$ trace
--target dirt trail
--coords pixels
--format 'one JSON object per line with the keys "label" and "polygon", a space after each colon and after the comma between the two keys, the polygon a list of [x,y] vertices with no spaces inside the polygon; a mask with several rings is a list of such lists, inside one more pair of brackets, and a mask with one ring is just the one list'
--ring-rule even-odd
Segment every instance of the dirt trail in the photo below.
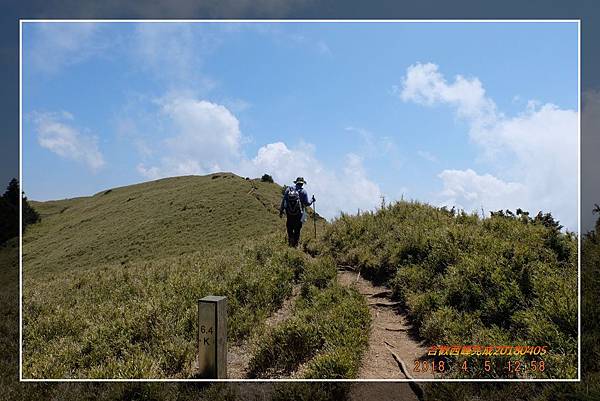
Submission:
{"label": "dirt trail", "polygon": [[[228,378],[233,379],[242,379],[247,378],[247,371],[250,359],[251,358],[250,345],[248,341],[245,341],[238,345],[228,345],[227,368]],[[270,328],[287,319],[291,314],[293,305],[299,294],[300,290],[299,286],[295,286],[292,291],[292,295],[284,301],[282,307],[265,320],[266,327]]]}
{"label": "dirt trail", "polygon": [[363,379],[381,379],[434,378],[430,373],[414,372],[414,360],[424,358],[428,349],[416,338],[411,326],[397,304],[390,299],[392,293],[387,287],[377,286],[354,272],[343,270],[338,272],[338,279],[341,285],[353,287],[366,297],[370,309],[372,320],[371,333],[369,339],[369,347],[364,356],[358,378]]}
{"label": "dirt trail", "polygon": [[[390,299],[391,291],[386,287],[378,286],[363,278],[355,272],[342,270],[338,272],[338,280],[341,285],[353,287],[367,299],[372,317],[372,323],[368,349],[363,357],[362,364],[358,375],[358,379],[406,379],[403,369],[412,378],[434,378],[430,373],[413,372],[414,360],[425,356],[427,349],[412,333],[412,328],[396,303]],[[410,383],[355,383],[352,387],[350,399],[355,400],[361,399],[363,393],[380,393],[380,400],[418,400],[419,388]],[[230,345],[228,351],[228,377],[234,379],[247,377],[247,370],[250,357],[249,343],[245,342],[238,345]],[[281,308],[270,316],[266,321],[267,327],[273,327],[290,316],[293,304],[299,295],[299,288],[295,287],[292,296],[285,300]]]}

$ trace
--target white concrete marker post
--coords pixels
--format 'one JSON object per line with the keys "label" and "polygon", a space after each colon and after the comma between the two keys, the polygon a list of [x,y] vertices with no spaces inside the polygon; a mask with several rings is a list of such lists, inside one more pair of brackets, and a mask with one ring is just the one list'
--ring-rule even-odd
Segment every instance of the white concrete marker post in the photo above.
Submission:
{"label": "white concrete marker post", "polygon": [[223,379],[227,378],[227,322],[226,297],[222,296],[208,296],[198,300],[198,377],[209,379]]}

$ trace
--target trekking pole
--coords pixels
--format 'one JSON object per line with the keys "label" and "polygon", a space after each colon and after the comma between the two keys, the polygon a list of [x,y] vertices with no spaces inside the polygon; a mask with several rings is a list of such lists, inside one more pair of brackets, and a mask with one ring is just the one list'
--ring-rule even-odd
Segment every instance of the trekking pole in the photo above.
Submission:
{"label": "trekking pole", "polygon": [[316,205],[316,200],[314,198],[314,193],[313,196],[313,214],[314,232],[314,236],[316,240],[316,208],[315,203]]}

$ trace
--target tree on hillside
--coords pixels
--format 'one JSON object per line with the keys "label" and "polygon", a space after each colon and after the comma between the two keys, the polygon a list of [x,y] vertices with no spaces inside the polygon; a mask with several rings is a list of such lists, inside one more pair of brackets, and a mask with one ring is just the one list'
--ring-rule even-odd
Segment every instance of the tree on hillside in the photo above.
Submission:
{"label": "tree on hillside", "polygon": [[563,226],[559,224],[559,222],[555,220],[551,214],[552,213],[546,213],[544,214],[540,211],[533,220],[534,223],[539,223],[552,230],[559,231]]}
{"label": "tree on hillside", "polygon": [[9,239],[18,235],[18,221],[19,217],[18,210],[18,203],[19,185],[17,179],[12,179],[3,195],[0,199],[0,244],[2,244]]}
{"label": "tree on hillside", "polygon": [[264,174],[261,178],[261,182],[266,182],[273,183],[274,181],[271,175],[267,174]]}
{"label": "tree on hillside", "polygon": [[9,183],[5,192],[3,195],[3,198],[12,205],[16,207],[18,207],[19,203],[19,183],[17,179],[13,178]]}
{"label": "tree on hillside", "polygon": [[14,207],[7,202],[4,197],[0,197],[0,245],[18,234],[18,215]]}
{"label": "tree on hillside", "polygon": [[[8,185],[5,192],[0,199],[0,245],[9,239],[17,236],[19,232],[19,200],[20,186],[17,179],[13,178]],[[27,225],[40,221],[40,216],[29,203],[23,192],[23,231]]]}
{"label": "tree on hillside", "polygon": [[26,197],[23,192],[22,214],[22,218],[23,230],[25,230],[26,226],[39,222],[41,219],[39,215],[35,209],[28,202]]}

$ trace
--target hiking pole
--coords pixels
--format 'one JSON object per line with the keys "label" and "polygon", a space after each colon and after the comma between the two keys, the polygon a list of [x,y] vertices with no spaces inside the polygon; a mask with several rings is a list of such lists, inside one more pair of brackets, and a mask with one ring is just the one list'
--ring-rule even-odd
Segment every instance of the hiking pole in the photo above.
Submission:
{"label": "hiking pole", "polygon": [[316,205],[315,207],[316,201],[314,197],[314,193],[312,199],[313,201],[313,214],[314,232],[314,236],[316,240]]}

